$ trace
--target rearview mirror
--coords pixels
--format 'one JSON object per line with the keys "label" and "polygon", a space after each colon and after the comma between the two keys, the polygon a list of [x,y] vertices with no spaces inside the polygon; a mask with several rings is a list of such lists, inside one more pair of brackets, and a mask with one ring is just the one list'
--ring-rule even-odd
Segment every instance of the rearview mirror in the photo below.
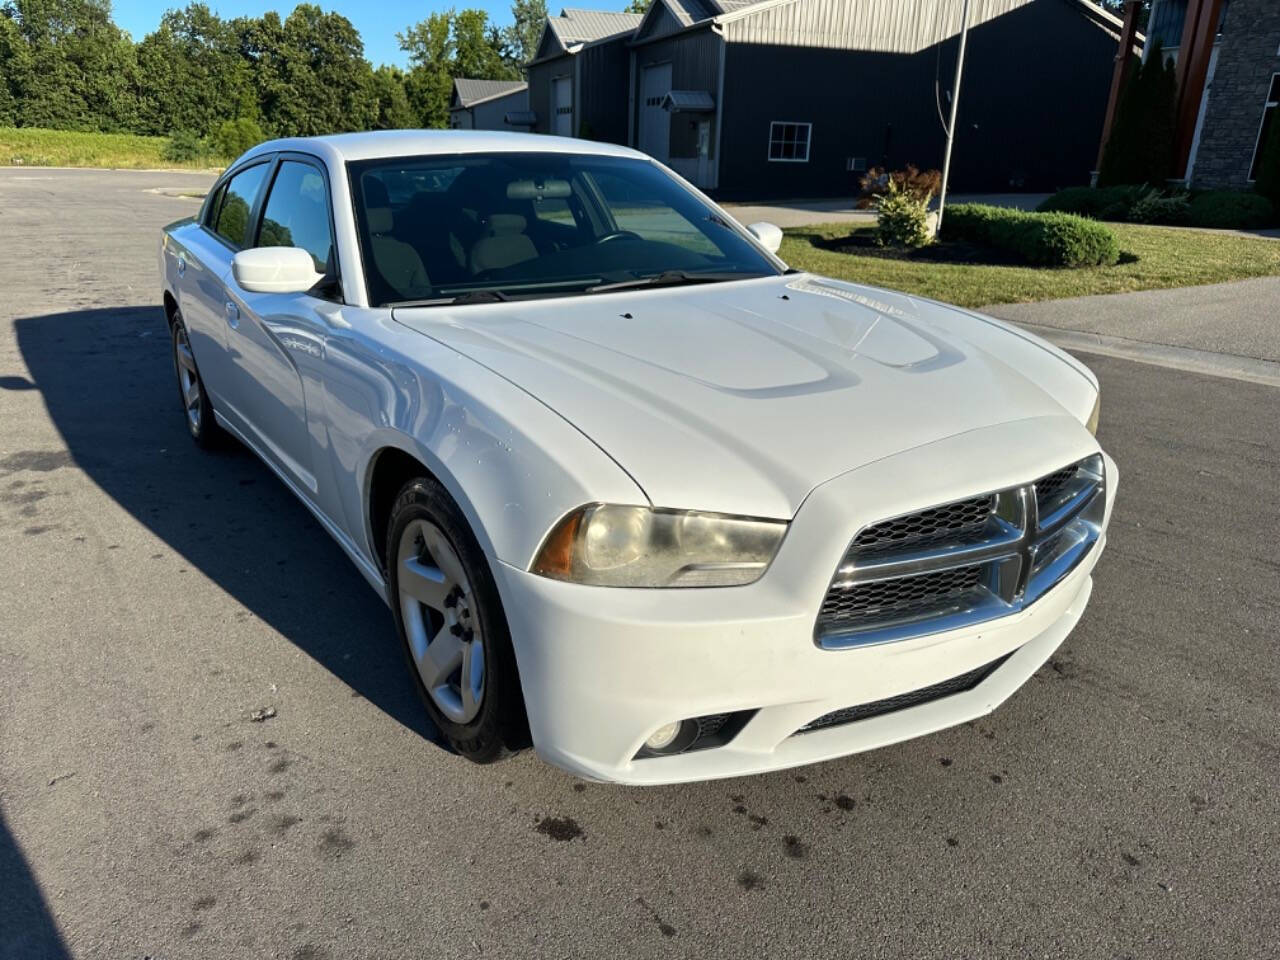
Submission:
{"label": "rearview mirror", "polygon": [[302,293],[310,290],[325,277],[316,271],[312,255],[302,248],[276,246],[242,250],[234,255],[232,263],[232,273],[237,284],[246,291],[260,293]]}
{"label": "rearview mirror", "polygon": [[778,253],[783,237],[782,230],[777,226],[767,221],[759,221],[748,225],[748,229],[770,253]]}

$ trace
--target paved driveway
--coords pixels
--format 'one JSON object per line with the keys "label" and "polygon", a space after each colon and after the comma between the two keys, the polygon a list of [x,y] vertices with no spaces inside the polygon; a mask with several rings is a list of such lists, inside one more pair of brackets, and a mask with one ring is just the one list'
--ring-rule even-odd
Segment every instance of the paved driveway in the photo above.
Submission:
{"label": "paved driveway", "polygon": [[[1125,473],[1114,525],[1089,612],[1052,662],[992,717],[921,740],[791,773],[669,788],[631,789],[580,783],[526,755],[492,767],[474,768],[433,744],[403,669],[387,611],[300,505],[246,452],[203,455],[189,444],[178,409],[154,274],[156,228],[195,209],[193,202],[146,191],[187,181],[170,175],[50,172],[35,180],[0,170],[0,245],[5,249],[0,304],[0,958],[178,958],[691,957],[1273,957],[1280,932],[1279,565],[1280,390],[1103,358],[1096,362],[1106,396],[1101,436]],[[269,704],[279,715],[257,724],[249,712]]]}

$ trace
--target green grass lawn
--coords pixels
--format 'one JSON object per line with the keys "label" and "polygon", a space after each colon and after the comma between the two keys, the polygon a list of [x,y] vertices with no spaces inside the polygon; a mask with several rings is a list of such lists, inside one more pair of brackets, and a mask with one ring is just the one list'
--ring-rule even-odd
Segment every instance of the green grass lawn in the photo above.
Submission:
{"label": "green grass lawn", "polygon": [[851,235],[848,223],[788,228],[779,254],[791,266],[831,277],[901,290],[966,307],[1216,283],[1268,275],[1280,275],[1280,239],[1256,238],[1216,232],[1118,224],[1111,225],[1122,249],[1121,262],[1114,266],[1085,268],[1045,268],[1017,265],[993,265],[904,258],[857,247],[848,252],[824,249],[822,244]]}
{"label": "green grass lawn", "polygon": [[120,134],[50,130],[31,128],[0,127],[0,165],[99,167],[139,169],[185,167],[210,167],[211,161],[191,164],[176,164],[163,158],[164,149],[168,142],[167,138]]}

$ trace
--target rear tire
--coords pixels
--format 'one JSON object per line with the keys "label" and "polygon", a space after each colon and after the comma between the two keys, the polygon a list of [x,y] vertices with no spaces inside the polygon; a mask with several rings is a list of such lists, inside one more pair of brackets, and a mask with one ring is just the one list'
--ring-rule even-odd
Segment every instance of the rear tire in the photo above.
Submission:
{"label": "rear tire", "polygon": [[528,730],[517,666],[501,600],[487,560],[458,506],[439,482],[425,477],[412,480],[401,489],[392,508],[385,553],[394,618],[414,684],[432,720],[457,753],[476,763],[490,763],[527,744]]}
{"label": "rear tire", "polygon": [[213,449],[221,444],[223,434],[215,419],[212,406],[197,367],[187,331],[181,314],[175,311],[171,328],[172,356],[180,401],[189,433],[197,445],[205,449]]}

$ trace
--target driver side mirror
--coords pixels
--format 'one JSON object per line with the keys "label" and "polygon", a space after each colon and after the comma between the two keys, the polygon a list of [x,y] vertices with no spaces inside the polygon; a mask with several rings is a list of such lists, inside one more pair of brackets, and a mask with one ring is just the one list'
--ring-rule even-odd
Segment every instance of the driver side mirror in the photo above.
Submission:
{"label": "driver side mirror", "polygon": [[302,248],[276,246],[242,250],[234,255],[232,263],[232,273],[237,284],[246,291],[258,293],[300,293],[309,291],[324,279],[324,275],[317,272],[311,254]]}
{"label": "driver side mirror", "polygon": [[783,231],[773,223],[763,221],[751,223],[747,228],[768,251],[776,254],[780,247],[783,237]]}

